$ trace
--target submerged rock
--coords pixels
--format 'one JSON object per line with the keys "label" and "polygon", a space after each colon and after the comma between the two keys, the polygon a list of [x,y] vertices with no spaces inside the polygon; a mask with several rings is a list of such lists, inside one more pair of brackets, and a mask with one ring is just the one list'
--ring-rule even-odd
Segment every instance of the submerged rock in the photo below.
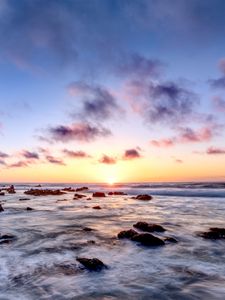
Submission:
{"label": "submerged rock", "polygon": [[3,212],[4,210],[4,209],[0,203],[0,212]]}
{"label": "submerged rock", "polygon": [[97,258],[91,258],[93,259],[78,257],[75,259],[80,263],[87,269],[90,271],[100,271],[105,268],[107,268],[107,267],[102,261]]}
{"label": "submerged rock", "polygon": [[61,189],[62,191],[69,192],[75,192],[76,190],[70,187],[66,187],[66,188]]}
{"label": "submerged rock", "polygon": [[74,198],[79,199],[86,197],[85,195],[81,194],[75,193]]}
{"label": "submerged rock", "polygon": [[20,198],[19,201],[29,201],[31,199],[29,198]]}
{"label": "submerged rock", "polygon": [[95,194],[94,192],[92,196],[95,197],[106,197],[105,193],[103,192],[95,192]]}
{"label": "submerged rock", "polygon": [[135,196],[137,197],[133,197],[133,199],[147,201],[152,199],[152,196],[150,195],[144,194],[139,195]]}
{"label": "submerged rock", "polygon": [[126,193],[118,191],[113,191],[115,192],[109,192],[108,195],[128,195]]}
{"label": "submerged rock", "polygon": [[126,230],[122,231],[118,234],[118,238],[120,239],[127,238],[125,239],[130,239],[134,236],[138,234],[139,233],[132,229],[129,230]]}
{"label": "submerged rock", "polygon": [[76,190],[74,191],[78,192],[88,190],[88,187],[79,187],[81,188],[76,188]]}
{"label": "submerged rock", "polygon": [[216,228],[210,228],[209,231],[205,232],[201,232],[199,235],[204,238],[207,239],[225,239],[225,228],[220,228],[214,227]]}
{"label": "submerged rock", "polygon": [[91,208],[99,210],[102,209],[101,207],[97,205],[98,206],[94,206]]}
{"label": "submerged rock", "polygon": [[89,232],[94,230],[93,229],[89,227],[85,227],[84,226],[83,231]]}
{"label": "submerged rock", "polygon": [[27,211],[30,211],[35,210],[33,208],[29,207],[26,208]]}
{"label": "submerged rock", "polygon": [[148,223],[146,222],[137,222],[137,223],[133,225],[136,228],[143,231],[150,232],[163,232],[167,230],[161,226],[162,225]]}
{"label": "submerged rock", "polygon": [[163,240],[166,242],[173,243],[178,243],[178,242],[175,238],[171,237],[167,237]]}
{"label": "submerged rock", "polygon": [[139,243],[144,246],[161,246],[165,245],[165,242],[159,238],[149,233],[140,233],[142,234],[137,234],[132,237],[131,240]]}
{"label": "submerged rock", "polygon": [[44,190],[40,189],[31,189],[26,191],[25,190],[24,194],[36,196],[42,196],[57,195],[62,195],[66,193],[59,190],[55,190],[45,189]]}
{"label": "submerged rock", "polygon": [[0,235],[0,244],[7,244],[12,242],[16,237],[12,235],[4,234],[6,235]]}
{"label": "submerged rock", "polygon": [[0,192],[0,196],[5,196],[5,193],[4,192]]}

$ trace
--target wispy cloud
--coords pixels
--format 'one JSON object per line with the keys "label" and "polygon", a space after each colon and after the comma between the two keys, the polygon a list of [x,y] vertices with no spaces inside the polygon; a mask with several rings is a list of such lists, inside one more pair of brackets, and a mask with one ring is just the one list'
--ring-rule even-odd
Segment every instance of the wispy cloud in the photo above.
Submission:
{"label": "wispy cloud", "polygon": [[222,155],[220,154],[224,155],[225,153],[225,148],[219,148],[213,147],[209,147],[206,152],[207,154],[212,155]]}
{"label": "wispy cloud", "polygon": [[75,151],[67,149],[64,149],[63,152],[66,156],[73,158],[90,158],[91,156],[85,152],[80,150],[79,151]]}
{"label": "wispy cloud", "polygon": [[108,165],[112,164],[116,164],[117,160],[116,158],[106,155],[103,155],[99,160],[99,162],[105,164],[110,164]]}

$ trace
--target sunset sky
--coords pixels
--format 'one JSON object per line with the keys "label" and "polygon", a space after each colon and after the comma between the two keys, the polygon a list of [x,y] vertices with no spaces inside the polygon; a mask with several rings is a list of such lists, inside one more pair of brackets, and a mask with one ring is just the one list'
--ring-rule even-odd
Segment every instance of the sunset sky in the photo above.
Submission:
{"label": "sunset sky", "polygon": [[0,182],[114,182],[211,180],[216,181],[225,180],[225,1],[219,0],[76,0],[0,0]]}

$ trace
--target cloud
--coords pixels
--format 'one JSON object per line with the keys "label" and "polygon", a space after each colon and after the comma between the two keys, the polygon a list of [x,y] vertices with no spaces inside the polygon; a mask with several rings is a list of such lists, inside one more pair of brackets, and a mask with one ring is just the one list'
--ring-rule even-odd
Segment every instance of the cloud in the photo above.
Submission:
{"label": "cloud", "polygon": [[30,164],[26,161],[20,161],[13,163],[7,166],[10,168],[19,168],[28,167],[29,165]]}
{"label": "cloud", "polygon": [[123,159],[126,160],[130,160],[134,159],[141,158],[141,156],[138,150],[134,149],[127,149],[129,150],[125,150],[125,152],[123,156]]}
{"label": "cloud", "polygon": [[8,158],[10,156],[8,154],[0,151],[0,158]]}
{"label": "cloud", "polygon": [[218,67],[222,74],[222,76],[218,78],[214,79],[211,79],[208,81],[212,88],[224,89],[225,87],[225,60],[223,57],[218,63]]}
{"label": "cloud", "polygon": [[105,164],[116,164],[117,160],[114,158],[107,155],[103,155],[101,159],[99,159],[99,162]]}
{"label": "cloud", "polygon": [[76,140],[87,142],[93,141],[94,140],[99,137],[106,137],[110,135],[111,135],[111,131],[101,126],[92,125],[86,122],[77,122],[79,123],[74,123],[70,125],[61,125],[54,127],[49,128],[48,132],[50,135],[50,139],[51,139],[58,142],[67,142],[71,141]]}
{"label": "cloud", "polygon": [[193,114],[193,110],[198,102],[198,96],[192,91],[187,88],[176,82],[164,82],[162,81],[158,83],[151,81],[146,82],[138,80],[132,80],[127,82],[125,88],[125,92],[132,107],[134,111],[143,116],[146,121],[150,124],[162,123],[174,126],[175,124],[182,123],[189,117]]}
{"label": "cloud", "polygon": [[30,160],[35,159],[39,159],[39,157],[38,153],[34,152],[29,152],[31,151],[23,150],[25,151],[21,151],[23,152],[21,153],[23,157],[27,159],[32,159]]}
{"label": "cloud", "polygon": [[225,99],[224,101],[221,97],[217,96],[214,96],[212,100],[213,100],[213,104],[215,108],[218,112],[225,112]]}
{"label": "cloud", "polygon": [[209,147],[206,152],[207,154],[212,155],[218,155],[225,154],[225,148],[221,148]]}
{"label": "cloud", "polygon": [[64,148],[63,153],[67,155],[66,156],[73,158],[90,158],[90,154],[89,156],[86,152],[82,151],[76,151],[65,149]]}
{"label": "cloud", "polygon": [[179,159],[175,159],[175,162],[179,164],[182,164],[183,162],[183,160]]}
{"label": "cloud", "polygon": [[4,160],[0,159],[0,165],[6,165],[6,162]]}
{"label": "cloud", "polygon": [[218,126],[214,124],[215,125],[207,126],[203,127],[199,129],[193,129],[189,127],[182,127],[178,128],[178,132],[177,136],[174,136],[170,138],[164,139],[155,140],[151,140],[150,143],[153,146],[165,148],[174,146],[177,144],[196,143],[207,142],[213,139],[216,134],[217,136]]}
{"label": "cloud", "polygon": [[58,158],[56,158],[50,155],[47,155],[46,157],[47,161],[53,164],[61,165],[65,165],[65,163],[63,162],[64,161]]}
{"label": "cloud", "polygon": [[[78,114],[82,117],[86,119],[90,118],[99,121],[105,120],[122,113],[122,109],[118,105],[115,98],[113,96],[107,89],[100,86],[89,85],[89,84],[82,82],[73,82],[68,85],[68,90],[70,94],[77,97],[81,97],[82,103],[82,110],[80,114]],[[78,113],[72,115],[77,116]]]}

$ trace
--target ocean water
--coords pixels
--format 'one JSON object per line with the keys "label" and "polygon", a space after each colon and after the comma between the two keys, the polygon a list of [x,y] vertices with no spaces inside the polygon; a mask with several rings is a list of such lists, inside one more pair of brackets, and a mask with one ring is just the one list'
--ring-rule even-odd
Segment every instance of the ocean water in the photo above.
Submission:
{"label": "ocean water", "polygon": [[[68,193],[64,195],[39,197],[24,195],[24,191],[35,185],[19,184],[15,185],[16,194],[8,194],[1,196],[0,201],[5,210],[0,213],[0,234],[13,234],[17,238],[10,243],[0,245],[0,300],[13,299],[31,300],[36,299],[52,299],[56,300],[73,299],[155,299],[180,299],[184,300],[199,299],[210,299],[225,300],[225,240],[205,240],[197,235],[199,231],[206,231],[211,227],[225,227],[225,184],[223,183],[141,184],[134,183],[114,186],[100,185],[90,185],[87,193],[81,193],[91,196],[93,191],[123,191],[129,195],[123,196],[108,196],[104,198],[94,198],[89,201],[85,199],[73,200],[74,193]],[[138,221],[145,221],[162,225],[168,231],[154,234],[161,237],[171,236],[178,240],[177,244],[168,244],[162,247],[154,248],[142,247],[128,240],[117,240],[117,234],[122,230],[129,229]],[[96,257],[103,261],[109,268],[99,272],[91,272],[81,269],[75,258],[79,256],[91,258]],[[153,200],[145,202],[130,198],[143,193],[153,195]],[[66,186],[76,187],[79,185],[59,185],[45,184],[41,188],[62,188]],[[99,205],[103,208],[99,210],[91,209],[95,205]],[[84,231],[83,227],[91,227],[93,231]],[[34,208],[33,212],[25,210],[27,206]],[[26,196],[30,201],[18,201]]]}

